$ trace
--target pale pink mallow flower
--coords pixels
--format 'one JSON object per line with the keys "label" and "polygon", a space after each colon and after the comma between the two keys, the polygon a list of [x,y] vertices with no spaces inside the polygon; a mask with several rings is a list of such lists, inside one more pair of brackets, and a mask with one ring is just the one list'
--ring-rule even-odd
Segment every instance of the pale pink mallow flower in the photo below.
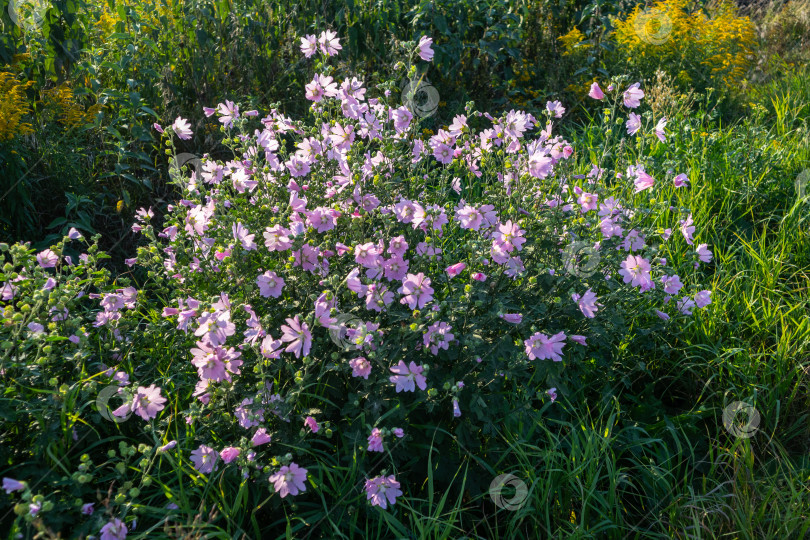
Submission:
{"label": "pale pink mallow flower", "polygon": [[316,433],[319,431],[320,427],[318,423],[312,416],[309,416],[305,419],[304,424],[305,426],[310,429],[312,433]]}
{"label": "pale pink mallow flower", "polygon": [[487,278],[486,274],[479,272],[472,274],[472,278],[477,281],[482,282],[486,280]]}
{"label": "pale pink mallow flower", "polygon": [[284,351],[294,353],[297,358],[309,355],[312,342],[312,335],[306,322],[301,322],[298,314],[292,319],[286,318],[287,325],[281,325],[282,334],[281,341],[289,344]]}
{"label": "pale pink mallow flower", "polygon": [[463,262],[459,262],[446,268],[446,272],[451,278],[457,276],[465,269],[467,265]]}
{"label": "pale pink mallow flower", "polygon": [[635,193],[639,193],[646,190],[651,189],[654,185],[655,181],[653,177],[648,174],[644,171],[639,171],[637,176],[634,182],[635,189]]}
{"label": "pale pink mallow flower", "polygon": [[4,477],[2,480],[2,487],[5,491],[7,495],[13,492],[22,490],[26,488],[25,482],[19,481],[15,479]]}
{"label": "pale pink mallow flower", "polygon": [[58,255],[50,249],[45,249],[36,256],[37,261],[39,265],[43,268],[51,268],[55,267],[59,259]]}
{"label": "pale pink mallow flower", "polygon": [[434,54],[434,50],[432,49],[433,39],[426,36],[422,36],[418,43],[418,53],[420,57],[423,61],[429,62],[433,60]]}
{"label": "pale pink mallow flower", "polygon": [[594,99],[598,100],[602,100],[605,96],[599,85],[595,82],[591,84],[590,90],[588,96]]}
{"label": "pale pink mallow flower", "polygon": [[157,413],[164,409],[167,399],[161,396],[161,389],[153,384],[148,387],[138,387],[131,403],[125,404],[113,411],[114,415],[120,417],[125,416],[130,410],[145,420],[157,417]]}
{"label": "pale pink mallow flower", "polygon": [[537,359],[541,360],[550,359],[554,361],[562,361],[562,350],[565,345],[565,335],[562,331],[550,337],[536,331],[529,339],[524,340],[525,351],[531,361]]}
{"label": "pale pink mallow flower", "polygon": [[550,114],[556,118],[561,118],[566,110],[560,101],[556,100],[557,101],[548,101],[546,105],[546,109]]}
{"label": "pale pink mallow flower", "polygon": [[226,447],[220,452],[220,456],[225,464],[228,464],[237,459],[241,452],[240,448],[232,447]]}
{"label": "pale pink mallow flower", "polygon": [[403,494],[400,488],[400,483],[396,481],[395,476],[393,475],[387,477],[379,476],[372,479],[366,480],[365,487],[367,496],[367,500],[371,501],[371,506],[378,506],[383,509],[387,509],[388,504],[394,505],[397,497]]}
{"label": "pale pink mallow flower", "polygon": [[518,324],[522,322],[522,314],[516,313],[506,313],[499,316],[506,321],[513,324]]}
{"label": "pale pink mallow flower", "polygon": [[247,251],[256,250],[257,247],[254,241],[255,234],[249,234],[249,230],[240,223],[236,223],[232,225],[232,233],[235,240],[241,243],[242,247]]}
{"label": "pale pink mallow flower", "polygon": [[369,375],[371,371],[371,364],[366,358],[362,357],[358,357],[349,361],[349,364],[352,369],[352,377],[362,377],[367,380]]}
{"label": "pale pink mallow flower", "polygon": [[708,248],[707,244],[699,244],[696,249],[696,253],[697,253],[700,260],[705,263],[709,263],[713,257],[712,252]]}
{"label": "pale pink mallow flower", "polygon": [[396,385],[395,391],[398,393],[402,391],[411,392],[415,392],[415,386],[417,386],[422,390],[426,390],[426,379],[422,374],[424,369],[423,366],[417,366],[412,360],[408,366],[403,361],[399,361],[398,365],[389,368],[395,375],[389,378],[390,382]]}
{"label": "pale pink mallow flower", "polygon": [[552,403],[557,399],[556,387],[552,387],[546,391],[546,393],[549,397]]}
{"label": "pale pink mallow flower", "polygon": [[271,297],[277,298],[281,295],[283,287],[285,286],[285,280],[277,275],[275,272],[268,271],[256,278],[256,283],[259,288],[259,293],[261,296],[266,298]]}
{"label": "pale pink mallow flower", "polygon": [[384,452],[383,443],[383,438],[381,430],[377,428],[373,428],[371,434],[368,438],[368,451],[373,452]]}
{"label": "pale pink mallow flower", "polygon": [[281,499],[289,495],[295,496],[302,492],[306,491],[306,487],[305,482],[307,478],[307,470],[292,462],[289,466],[282,466],[278,472],[270,476],[269,480],[274,486],[275,491],[280,494]]}
{"label": "pale pink mallow flower", "polygon": [[623,99],[624,105],[629,108],[637,108],[640,104],[641,99],[643,98],[645,94],[640,88],[640,83],[637,82],[632,85],[624,92]]}
{"label": "pale pink mallow flower", "polygon": [[217,451],[205,445],[200,445],[199,448],[191,452],[191,460],[194,464],[196,469],[203,474],[211,473],[214,469],[216,463],[219,458],[219,455]]}
{"label": "pale pink mallow flower", "polygon": [[666,136],[664,131],[668,121],[666,117],[662,117],[656,125],[654,132],[658,139],[662,142],[666,142]]}
{"label": "pale pink mallow flower", "polygon": [[677,301],[676,305],[678,309],[682,314],[687,315],[692,315],[692,311],[696,304],[691,298],[687,297],[683,297],[683,298]]}
{"label": "pale pink mallow flower", "polygon": [[333,56],[338,54],[338,51],[342,49],[342,47],[337,37],[337,33],[330,30],[328,30],[321,33],[318,38],[318,44],[322,53],[328,56]]}
{"label": "pale pink mallow flower", "polygon": [[673,178],[673,183],[676,188],[680,188],[685,186],[688,182],[688,177],[685,173],[681,173]]}
{"label": "pale pink mallow flower", "polygon": [[404,295],[400,303],[408,305],[410,309],[421,309],[433,299],[434,289],[430,287],[431,283],[430,279],[420,272],[419,274],[408,274],[398,292]]}
{"label": "pale pink mallow flower", "polygon": [[177,117],[172,126],[175,133],[181,140],[189,140],[193,134],[190,123],[189,121],[181,117]]}
{"label": "pale pink mallow flower", "polygon": [[81,513],[84,515],[92,515],[94,512],[94,503],[87,503],[83,505],[82,504],[82,508]]}
{"label": "pale pink mallow flower", "polygon": [[628,135],[634,135],[641,127],[641,117],[635,113],[630,112],[625,124],[627,131]]}
{"label": "pale pink mallow flower", "polygon": [[251,440],[252,447],[259,446],[270,442],[272,439],[270,435],[266,433],[266,428],[259,428],[254,434]]}
{"label": "pale pink mallow flower", "polygon": [[317,52],[318,48],[318,43],[317,39],[315,35],[307,35],[300,38],[300,49],[306,58],[310,58]]}
{"label": "pale pink mallow flower", "polygon": [[626,260],[621,263],[621,268],[618,273],[623,276],[623,283],[629,283],[634,287],[641,287],[641,292],[654,288],[654,283],[651,278],[650,274],[651,266],[647,260],[639,256],[629,255]]}
{"label": "pale pink mallow flower", "polygon": [[588,318],[594,318],[596,312],[601,304],[597,304],[597,295],[589,288],[582,296],[576,293],[572,294],[572,298],[577,304],[581,312]]}
{"label": "pale pink mallow flower", "polygon": [[128,532],[126,524],[116,517],[102,527],[100,531],[101,535],[99,540],[125,540],[127,536]]}
{"label": "pale pink mallow flower", "polygon": [[693,220],[691,212],[686,220],[680,220],[680,230],[686,241],[688,245],[693,245],[693,235],[695,231],[694,221]]}
{"label": "pale pink mallow flower", "polygon": [[569,335],[568,338],[576,343],[583,346],[587,346],[587,342],[586,341],[587,337],[582,335]]}
{"label": "pale pink mallow flower", "polygon": [[670,295],[674,295],[678,294],[683,285],[678,275],[668,276],[662,276],[661,281],[664,287],[664,292]]}
{"label": "pale pink mallow flower", "polygon": [[452,400],[453,414],[454,417],[459,417],[462,415],[458,400],[457,398],[453,398]]}
{"label": "pale pink mallow flower", "polygon": [[701,309],[711,304],[711,291],[707,290],[702,290],[695,295],[694,298],[696,306]]}

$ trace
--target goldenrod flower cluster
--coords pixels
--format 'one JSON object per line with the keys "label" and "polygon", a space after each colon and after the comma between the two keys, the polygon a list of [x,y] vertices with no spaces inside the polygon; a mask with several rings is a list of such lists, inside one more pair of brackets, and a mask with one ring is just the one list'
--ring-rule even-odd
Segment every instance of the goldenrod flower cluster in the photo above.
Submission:
{"label": "goldenrod flower cluster", "polygon": [[734,4],[724,0],[709,5],[708,16],[702,11],[690,12],[690,0],[663,0],[644,10],[640,4],[625,20],[615,20],[615,37],[618,52],[632,64],[643,66],[647,63],[666,70],[684,84],[702,83],[716,86],[720,84],[731,87],[739,83],[754,60],[754,48],[756,41],[755,24],[747,17],[738,16]]}
{"label": "goldenrod flower cluster", "polygon": [[26,95],[26,91],[34,83],[30,81],[22,82],[12,73],[0,71],[0,141],[9,141],[18,135],[33,133],[32,125],[24,121],[25,117],[31,113],[31,108]]}

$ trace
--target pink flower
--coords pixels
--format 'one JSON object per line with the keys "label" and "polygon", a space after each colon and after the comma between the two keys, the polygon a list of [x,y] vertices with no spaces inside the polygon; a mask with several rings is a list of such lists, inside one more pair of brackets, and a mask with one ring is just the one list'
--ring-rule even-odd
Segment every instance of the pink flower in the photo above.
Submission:
{"label": "pink flower", "polygon": [[397,437],[400,438],[404,437],[404,430],[401,428],[394,428],[390,431]]}
{"label": "pink flower", "polygon": [[472,275],[472,278],[477,281],[482,282],[486,280],[487,278],[486,274],[478,272]]}
{"label": "pink flower", "polygon": [[190,139],[193,133],[189,121],[181,117],[177,117],[172,126],[175,133],[182,140],[186,140]]}
{"label": "pink flower", "polygon": [[266,229],[263,235],[265,239],[265,246],[271,251],[284,251],[290,249],[292,246],[292,241],[289,237],[291,231],[279,225],[274,226]]}
{"label": "pink flower", "polygon": [[671,295],[675,295],[679,292],[683,285],[678,275],[669,276],[663,275],[661,281],[664,286],[664,293]]}
{"label": "pink flower", "polygon": [[304,37],[300,37],[300,42],[301,40],[300,49],[307,59],[311,57],[318,51],[318,43],[317,38],[313,35],[307,35]]}
{"label": "pink flower", "polygon": [[625,125],[627,130],[628,135],[633,135],[640,129],[641,125],[641,117],[635,113],[631,112],[629,115]]}
{"label": "pink flower", "polygon": [[2,480],[2,487],[8,495],[9,494],[15,491],[19,491],[25,489],[26,485],[25,482],[22,482],[15,479],[4,477]]}
{"label": "pink flower", "polygon": [[226,100],[227,102],[218,104],[217,109],[219,116],[219,122],[223,124],[227,128],[233,127],[233,121],[239,117],[239,106],[230,101]]}
{"label": "pink flower", "polygon": [[226,447],[220,452],[220,456],[225,464],[229,464],[233,461],[240,455],[241,451],[239,448],[233,447]]}
{"label": "pink flower", "polygon": [[677,301],[676,306],[682,314],[687,315],[692,315],[692,310],[696,304],[691,298],[687,297],[683,297],[683,298]]}
{"label": "pink flower", "polygon": [[235,240],[241,243],[243,249],[249,251],[257,249],[254,240],[255,234],[249,234],[249,230],[240,223],[236,223],[232,225],[232,233]]}
{"label": "pink flower", "polygon": [[640,104],[640,100],[645,96],[644,92],[639,88],[641,84],[637,82],[630,86],[624,93],[623,97],[624,105],[629,108],[637,108]]}
{"label": "pink flower", "polygon": [[442,349],[447,350],[449,343],[456,337],[449,331],[453,328],[448,323],[444,322],[439,322],[431,325],[423,337],[423,342],[424,346],[429,347],[432,354],[437,355],[439,350]]}
{"label": "pink flower", "polygon": [[268,271],[256,278],[256,283],[259,288],[259,294],[266,298],[271,297],[278,298],[281,294],[282,290],[285,285],[285,280],[277,275],[275,272]]}
{"label": "pink flower", "polygon": [[128,532],[126,524],[116,517],[102,527],[100,532],[101,532],[100,540],[125,540],[127,536]]}
{"label": "pink flower", "polygon": [[452,400],[453,414],[454,417],[460,417],[462,413],[461,412],[457,398],[453,398]]}
{"label": "pink flower", "polygon": [[422,374],[424,369],[423,366],[417,366],[412,360],[408,366],[401,359],[398,365],[390,368],[391,372],[395,373],[395,376],[391,376],[389,380],[396,385],[396,392],[398,393],[402,391],[411,392],[415,391],[415,384],[422,390],[426,390],[426,379]]}
{"label": "pink flower", "polygon": [[635,193],[637,193],[650,189],[654,186],[655,179],[644,171],[639,171],[637,176],[634,181],[635,189]]}
{"label": "pink flower", "polygon": [[307,470],[292,462],[289,466],[282,466],[278,472],[269,477],[269,481],[274,484],[274,488],[277,493],[280,493],[280,497],[283,498],[289,495],[295,496],[301,492],[306,491],[306,487],[305,482],[307,478]]}
{"label": "pink flower", "polygon": [[383,452],[383,441],[382,432],[377,428],[373,428],[371,434],[368,438],[368,451],[373,452]]}
{"label": "pink flower", "polygon": [[692,214],[690,213],[686,220],[680,220],[680,229],[688,245],[693,245],[693,236],[695,229],[693,223]]}
{"label": "pink flower", "polygon": [[550,397],[552,404],[557,398],[556,387],[552,387],[546,391],[546,394]]}
{"label": "pink flower", "polygon": [[430,287],[431,281],[420,272],[419,274],[408,274],[402,285],[397,292],[406,296],[401,299],[401,304],[407,304],[410,309],[421,309],[433,299],[433,294],[434,290]]}
{"label": "pink flower", "polygon": [[506,321],[513,324],[518,324],[522,322],[522,314],[517,313],[517,314],[508,313],[506,314],[502,314],[501,317],[502,318]]}
{"label": "pink flower", "polygon": [[686,185],[688,181],[688,176],[684,173],[682,173],[673,178],[673,183],[676,188],[678,188],[682,187]]}
{"label": "pink flower", "polygon": [[387,477],[379,476],[366,481],[365,488],[367,495],[367,500],[370,500],[372,506],[378,506],[386,510],[389,504],[394,505],[397,497],[403,494],[400,489],[400,483],[396,481],[395,476],[392,475]]}
{"label": "pink flower", "polygon": [[177,440],[173,440],[158,448],[158,453],[163,453],[176,447],[177,443]]}
{"label": "pink flower", "polygon": [[712,291],[706,290],[702,290],[696,294],[694,298],[696,306],[701,309],[707,306],[707,305],[711,304],[711,300],[710,296]]}
{"label": "pink flower", "polygon": [[318,38],[318,44],[322,53],[328,56],[333,56],[338,54],[338,51],[342,49],[336,33],[330,30],[328,30],[321,33]]}
{"label": "pink flower", "polygon": [[639,256],[629,255],[626,260],[621,263],[621,268],[618,273],[623,276],[624,283],[630,283],[634,287],[641,287],[642,292],[654,287],[650,274],[651,267],[649,261]]}
{"label": "pink flower", "polygon": [[268,443],[272,440],[271,436],[267,434],[265,428],[259,428],[254,434],[251,440],[252,446],[257,446]]}
{"label": "pink flower", "polygon": [[546,105],[546,110],[552,115],[556,118],[561,118],[566,110],[563,106],[561,102],[557,100],[552,102],[548,101]]}
{"label": "pink flower", "polygon": [[392,115],[394,122],[394,127],[397,133],[402,133],[407,130],[410,125],[414,115],[406,107],[402,106],[392,111]]}
{"label": "pink flower", "polygon": [[282,334],[281,341],[289,344],[284,351],[291,352],[298,358],[309,355],[312,341],[312,336],[306,322],[301,322],[297,314],[294,319],[286,318],[287,325],[281,325]]}
{"label": "pink flower", "polygon": [[313,433],[317,433],[318,432],[320,428],[318,423],[317,422],[312,416],[308,416],[305,420],[304,422],[305,426],[309,428]]}
{"label": "pink flower", "polygon": [[698,254],[700,260],[705,263],[709,263],[712,259],[713,256],[711,251],[708,249],[707,244],[699,244],[696,249],[696,253]]}
{"label": "pink flower", "polygon": [[55,267],[59,259],[58,255],[50,249],[45,249],[36,256],[37,261],[39,265],[43,268],[50,268]]}
{"label": "pink flower", "polygon": [[459,262],[446,268],[447,273],[451,278],[458,275],[465,269],[467,265],[463,262]]}
{"label": "pink flower", "polygon": [[525,351],[530,360],[541,359],[539,360],[549,359],[556,361],[562,361],[562,349],[565,345],[566,335],[562,332],[549,337],[539,332],[537,332],[524,341]]}
{"label": "pink flower", "polygon": [[367,380],[369,375],[371,371],[371,364],[366,358],[362,357],[358,357],[349,361],[349,364],[352,369],[352,377],[362,377]]}
{"label": "pink flower", "polygon": [[667,124],[667,120],[666,117],[662,117],[656,125],[655,130],[655,134],[661,142],[666,142],[666,136],[664,131]]}
{"label": "pink flower", "polygon": [[191,459],[198,471],[204,474],[212,472],[216,463],[219,458],[219,455],[217,451],[205,445],[200,445],[199,448],[191,452]]}
{"label": "pink flower", "polygon": [[433,60],[434,55],[434,51],[431,47],[433,43],[433,39],[426,36],[422,36],[419,41],[418,46],[418,53],[420,57],[423,61],[429,62]]}
{"label": "pink flower", "polygon": [[663,320],[666,321],[670,319],[670,316],[667,314],[661,311],[656,309],[657,310],[654,310],[657,316]]}
{"label": "pink flower", "polygon": [[156,418],[158,412],[164,409],[167,399],[161,396],[161,389],[153,384],[148,387],[141,387],[139,386],[133,399],[130,409],[145,420],[152,418]]}
{"label": "pink flower", "polygon": [[594,318],[599,305],[602,305],[596,302],[598,299],[595,293],[589,288],[582,296],[576,293],[572,294],[572,298],[577,304],[582,313],[588,318]]}
{"label": "pink flower", "polygon": [[603,92],[599,86],[595,81],[591,86],[588,96],[594,99],[598,100],[602,100],[605,96]]}
{"label": "pink flower", "polygon": [[94,512],[94,503],[87,503],[82,506],[81,514],[85,515],[92,515]]}
{"label": "pink flower", "polygon": [[569,335],[568,338],[582,346],[587,346],[586,340],[586,336],[580,335]]}

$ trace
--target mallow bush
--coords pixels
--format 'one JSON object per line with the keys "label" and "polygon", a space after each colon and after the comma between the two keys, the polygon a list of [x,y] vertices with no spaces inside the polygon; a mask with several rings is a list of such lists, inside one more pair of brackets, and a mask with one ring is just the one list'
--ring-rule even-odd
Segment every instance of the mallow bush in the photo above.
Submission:
{"label": "mallow bush", "polygon": [[[497,116],[475,110],[473,103],[433,136],[424,135],[418,117],[387,84],[367,89],[357,74],[341,77],[328,61],[341,50],[337,34],[326,32],[301,38],[301,53],[314,64],[313,78],[303,91],[312,108],[306,118],[291,119],[278,110],[245,110],[230,100],[202,111],[221,124],[227,157],[203,156],[195,167],[179,166],[177,142],[193,136],[191,122],[183,118],[160,127],[179,197],[165,208],[140,210],[133,228],[144,240],[135,257],[127,261],[136,273],[116,279],[96,266],[102,254],[73,231],[60,244],[38,254],[25,245],[3,246],[2,294],[4,485],[17,516],[15,526],[124,538],[199,502],[177,499],[199,495],[183,486],[240,485],[284,520],[293,518],[307,500],[397,513],[403,497],[420,494],[425,478],[413,464],[443,434],[438,451],[484,453],[492,427],[518,407],[553,408],[557,399],[604,377],[616,346],[627,341],[630,326],[656,331],[680,324],[712,301],[694,271],[713,257],[700,238],[688,208],[679,206],[678,190],[689,189],[689,171],[667,171],[654,150],[667,141],[667,119],[643,114],[643,89],[621,78],[592,85],[590,98],[604,102],[599,139],[578,147],[557,132],[566,107],[550,101],[542,119],[516,110]],[[433,58],[431,39],[423,38],[411,48],[405,73],[413,79]],[[329,469],[352,475],[347,491],[336,493],[326,480]]]}

